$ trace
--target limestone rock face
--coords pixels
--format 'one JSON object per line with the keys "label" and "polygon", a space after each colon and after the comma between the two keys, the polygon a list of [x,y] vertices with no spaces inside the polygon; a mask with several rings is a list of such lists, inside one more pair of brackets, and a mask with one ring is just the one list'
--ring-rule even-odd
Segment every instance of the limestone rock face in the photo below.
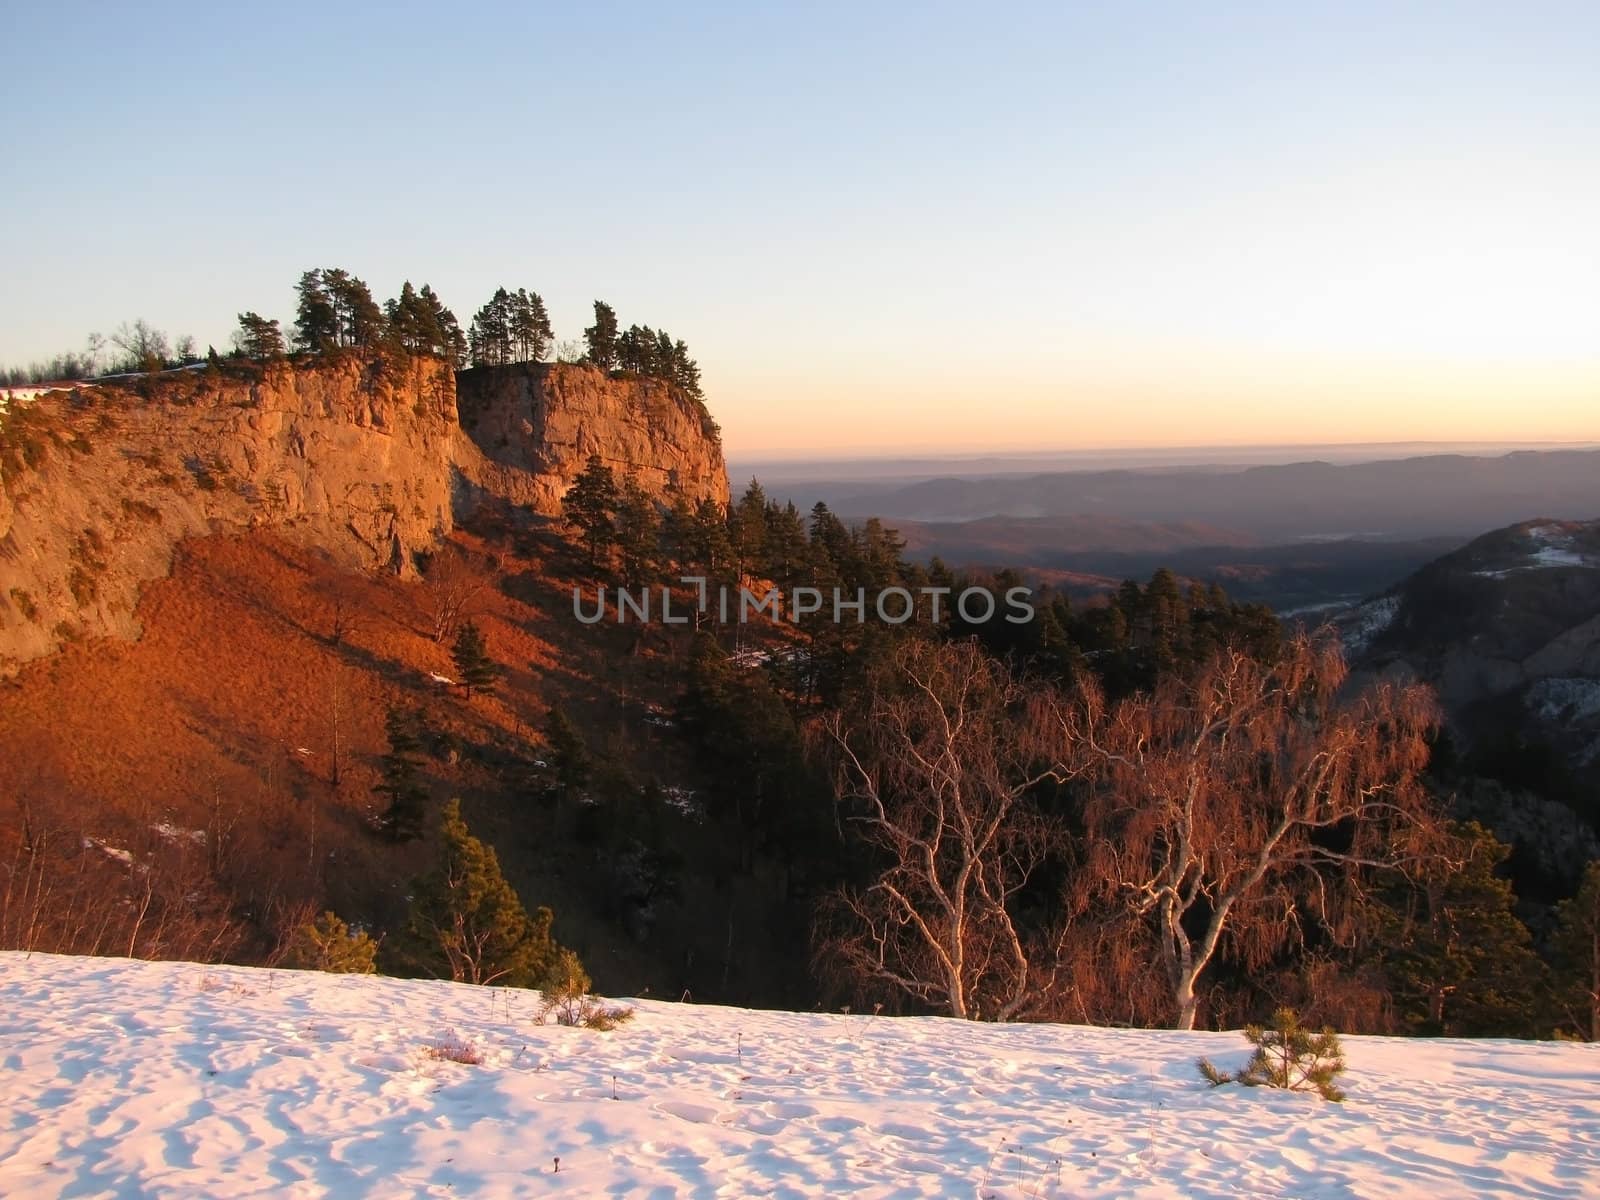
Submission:
{"label": "limestone rock face", "polygon": [[429,548],[474,506],[489,500],[547,516],[559,513],[561,497],[590,454],[598,454],[621,475],[632,471],[653,495],[679,486],[692,498],[727,502],[728,486],[719,443],[701,405],[659,380],[614,379],[593,368],[536,364],[461,373],[469,418],[465,429],[458,413],[457,374],[442,360],[371,357],[345,352],[302,361],[168,372],[160,376],[47,393],[0,417],[0,677],[72,639],[140,634],[135,608],[142,583],[168,574],[176,547],[186,537],[261,526],[316,547],[354,568],[410,572],[414,553]]}
{"label": "limestone rock face", "polygon": [[457,376],[463,446],[457,460],[468,485],[539,515],[557,516],[565,493],[592,455],[599,455],[620,479],[631,473],[649,494],[664,498],[675,488],[694,501],[709,498],[725,506],[730,496],[726,468],[713,423],[701,404],[660,379],[612,376],[586,365],[528,363],[468,370]]}

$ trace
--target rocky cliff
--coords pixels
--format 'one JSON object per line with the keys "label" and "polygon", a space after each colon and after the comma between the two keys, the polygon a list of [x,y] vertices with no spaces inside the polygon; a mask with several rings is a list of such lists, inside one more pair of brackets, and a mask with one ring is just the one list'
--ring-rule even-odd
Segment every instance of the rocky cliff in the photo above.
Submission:
{"label": "rocky cliff", "polygon": [[556,515],[562,498],[591,455],[599,455],[619,478],[632,473],[647,492],[662,497],[676,488],[694,501],[709,498],[726,505],[729,493],[726,469],[715,428],[703,405],[660,379],[610,376],[594,367],[569,364],[527,363],[469,370],[458,375],[458,400],[465,443],[458,462],[467,485],[539,514]]}
{"label": "rocky cliff", "polygon": [[301,363],[229,364],[45,394],[0,418],[0,677],[78,637],[139,635],[136,603],[142,583],[168,574],[177,543],[189,536],[268,525],[353,567],[409,571],[414,551],[431,545],[477,504],[490,498],[543,516],[559,513],[561,495],[592,453],[633,474],[655,495],[674,487],[725,503],[728,487],[720,449],[701,405],[657,380],[611,378],[593,368],[536,364],[461,373],[465,423],[460,417],[456,374],[443,361],[371,358],[342,353]]}

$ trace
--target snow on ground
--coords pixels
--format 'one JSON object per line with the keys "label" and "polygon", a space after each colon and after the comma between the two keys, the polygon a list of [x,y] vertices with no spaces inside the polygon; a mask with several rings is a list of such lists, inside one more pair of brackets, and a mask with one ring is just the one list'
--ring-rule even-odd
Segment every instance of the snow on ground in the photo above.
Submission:
{"label": "snow on ground", "polygon": [[1583,721],[1600,714],[1600,679],[1581,677],[1549,677],[1536,681],[1528,690],[1525,701],[1528,708],[1547,721]]}
{"label": "snow on ground", "polygon": [[[1065,1026],[979,1026],[942,1019],[771,1013],[646,1001],[632,1024],[607,1034],[536,1024],[534,994],[429,982],[0,953],[0,1079],[0,1195],[134,1197],[685,1196],[1130,1197],[1600,1196],[1600,1046],[1348,1038],[1347,1103],[1260,1089],[1206,1088],[1191,1065],[1200,1052],[1232,1067],[1244,1059],[1238,1035],[1117,1031]],[[475,1066],[429,1056],[455,1038],[484,1056]]]}
{"label": "snow on ground", "polygon": [[1339,621],[1341,639],[1347,656],[1354,658],[1367,650],[1375,639],[1385,632],[1392,625],[1401,605],[1401,597],[1394,595],[1388,595],[1365,602]]}
{"label": "snow on ground", "polygon": [[1573,535],[1562,527],[1553,525],[1542,525],[1529,528],[1525,532],[1530,548],[1527,561],[1523,564],[1501,569],[1487,569],[1476,571],[1477,576],[1500,579],[1522,571],[1552,568],[1600,566],[1600,561],[1573,548]]}

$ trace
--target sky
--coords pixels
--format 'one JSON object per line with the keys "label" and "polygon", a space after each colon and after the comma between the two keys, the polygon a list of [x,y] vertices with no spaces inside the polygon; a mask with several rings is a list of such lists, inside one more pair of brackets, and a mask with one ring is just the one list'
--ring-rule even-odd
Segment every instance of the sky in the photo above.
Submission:
{"label": "sky", "polygon": [[594,299],[688,341],[731,454],[749,457],[1338,442],[1600,440],[1600,12],[1595,3],[978,5],[908,4],[102,5],[5,1],[8,53],[0,78],[5,184],[0,190],[0,364],[40,360],[136,317],[225,349],[240,310],[293,319],[293,284],[309,266],[345,266],[383,298],[428,281],[465,323],[497,286],[529,287],[546,298],[559,338],[579,338]]}

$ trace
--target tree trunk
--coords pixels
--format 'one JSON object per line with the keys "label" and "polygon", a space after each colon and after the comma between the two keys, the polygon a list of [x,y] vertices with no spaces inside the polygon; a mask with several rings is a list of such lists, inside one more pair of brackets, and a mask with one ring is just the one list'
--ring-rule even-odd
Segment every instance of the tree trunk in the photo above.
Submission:
{"label": "tree trunk", "polygon": [[1175,997],[1178,1013],[1174,1028],[1178,1030],[1191,1031],[1195,1028],[1197,1016],[1197,1000],[1194,987],[1195,981],[1193,975],[1187,975],[1180,980],[1175,990]]}

